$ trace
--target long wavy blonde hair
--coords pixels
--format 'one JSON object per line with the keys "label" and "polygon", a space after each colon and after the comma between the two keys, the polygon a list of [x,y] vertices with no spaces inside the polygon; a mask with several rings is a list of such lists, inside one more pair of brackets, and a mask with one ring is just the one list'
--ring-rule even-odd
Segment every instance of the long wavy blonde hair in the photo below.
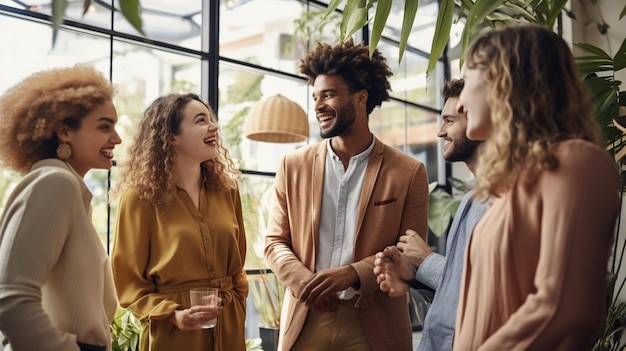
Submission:
{"label": "long wavy blonde hair", "polygon": [[56,131],[62,127],[77,131],[81,126],[82,119],[94,109],[104,103],[113,100],[114,89],[110,82],[100,71],[88,64],[78,64],[71,67],[55,68],[34,73],[12,87],[0,97],[0,159],[3,165],[23,175],[31,170],[33,164],[43,159],[56,158],[56,149],[59,143]]}
{"label": "long wavy blonde hair", "polygon": [[[175,152],[172,146],[174,136],[180,134],[180,126],[183,119],[182,111],[187,104],[194,100],[201,102],[212,112],[212,108],[197,95],[192,93],[182,94],[173,93],[157,98],[145,111],[143,116],[138,125],[128,151],[128,158],[120,164],[120,173],[119,180],[111,191],[111,200],[115,199],[127,189],[132,188],[137,190],[141,199],[161,208],[166,207],[169,201],[175,197],[177,192],[174,177],[174,162]],[[218,157],[201,163],[200,167],[204,179],[203,184],[210,190],[221,190],[236,187],[238,178],[240,174],[229,155],[228,151],[222,144],[221,138],[218,133],[217,143]]]}
{"label": "long wavy blonde hair", "polygon": [[572,53],[566,42],[551,30],[534,24],[525,24],[493,30],[471,44],[466,53],[466,68],[481,70],[487,87],[487,101],[490,106],[493,129],[491,136],[486,140],[478,158],[476,190],[479,196],[499,195],[508,190],[518,181],[523,173],[531,180],[542,170],[558,168],[558,162],[554,154],[553,144],[566,139],[580,138],[602,146],[600,129],[592,114],[590,100],[578,73]]}

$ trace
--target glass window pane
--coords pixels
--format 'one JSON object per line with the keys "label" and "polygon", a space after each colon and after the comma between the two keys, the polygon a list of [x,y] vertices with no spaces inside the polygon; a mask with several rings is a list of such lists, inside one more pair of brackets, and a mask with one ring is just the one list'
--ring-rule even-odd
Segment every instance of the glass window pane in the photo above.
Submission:
{"label": "glass window pane", "polygon": [[[66,10],[63,17],[66,20],[82,23],[110,30],[111,28],[111,7],[108,2],[104,4],[92,1],[86,11],[84,8],[84,1],[68,1]],[[16,2],[12,1],[8,1],[14,4],[9,6],[18,7],[22,9],[44,14],[47,15],[52,15],[52,1],[50,0],[45,1],[37,0],[25,0],[19,2],[25,6],[16,6]],[[118,11],[115,17],[123,17]]]}
{"label": "glass window pane", "polygon": [[[428,53],[431,51],[432,41],[439,7],[438,0],[420,0],[412,29],[407,41],[410,46]],[[397,41],[401,40],[400,39],[404,15],[404,1],[394,1],[390,13],[383,30],[383,35]],[[374,6],[370,11],[370,18],[374,18],[376,9]]]}
{"label": "glass window pane", "polygon": [[380,108],[375,109],[370,116],[369,124],[371,130],[376,137],[387,145],[394,147],[421,161],[425,166],[427,170],[429,181],[433,181],[437,179],[438,170],[437,139],[437,118],[438,114],[427,110],[417,108],[394,101],[383,102]]}
{"label": "glass window pane", "polygon": [[[390,78],[392,91],[390,95],[395,98],[428,107],[435,108],[439,107],[438,101],[439,91],[436,79],[427,79],[426,75],[426,71],[428,64],[428,58],[412,52],[406,51],[403,56],[402,61],[398,64],[399,54],[399,48],[395,45],[391,45],[385,42],[381,42],[378,47],[382,54],[387,58],[387,62],[394,74]],[[438,72],[433,72],[432,77],[437,77]]]}
{"label": "glass window pane", "polygon": [[[241,169],[265,172],[275,172],[285,154],[307,143],[273,143],[253,141],[245,137],[243,128],[245,119],[250,108],[258,101],[276,94],[280,94],[300,105],[305,112],[307,111],[308,91],[304,81],[281,78],[274,75],[248,69],[239,66],[222,63],[220,67],[220,87],[219,118],[226,145]],[[317,125],[315,117],[309,114],[309,136]]]}
{"label": "glass window pane", "polygon": [[[196,0],[140,0],[141,12],[142,28],[146,37],[152,40],[160,41],[179,46],[199,51],[202,49],[201,44],[201,35],[203,31],[203,23],[202,18],[203,4],[208,7],[208,1]],[[124,17],[118,10],[114,20],[114,30],[135,35],[140,35]],[[124,0],[115,0],[116,9],[119,9],[119,2]]]}
{"label": "glass window pane", "polygon": [[314,19],[319,22],[320,16],[314,16],[314,13],[320,13],[324,9],[315,6],[308,7],[300,1],[284,0],[262,0],[236,1],[222,0],[220,12],[220,56],[229,58],[293,74],[298,74],[299,60],[306,54],[309,46],[321,41],[336,43],[339,37],[339,16],[334,14],[329,23],[321,28],[310,22]]}
{"label": "glass window pane", "polygon": [[[175,1],[163,0],[140,0],[140,14],[143,30],[146,38],[201,51],[202,15],[202,0],[179,0]],[[116,31],[133,35],[142,36],[128,21],[120,11],[119,0],[114,0],[114,8],[109,1],[103,2],[92,1],[85,12],[84,7],[85,1],[68,1],[64,19],[86,24],[109,30],[113,29]],[[7,5],[48,15],[52,14],[52,1],[28,0],[22,2],[25,6],[18,6],[15,1],[2,0],[2,4],[7,1]],[[112,19],[111,10],[115,11]]]}
{"label": "glass window pane", "polygon": [[135,105],[128,111],[137,121],[143,111],[153,100],[162,95],[173,92],[192,92],[200,95],[200,89],[202,77],[202,61],[199,56],[183,55],[144,45],[138,45],[122,41],[115,41],[113,47],[114,54],[112,62],[113,68],[113,82],[118,88],[117,98],[126,106]]}
{"label": "glass window pane", "polygon": [[274,192],[274,177],[270,176],[262,176],[245,174],[239,182],[240,190],[240,194],[244,216],[244,223],[246,232],[247,246],[247,253],[245,263],[245,269],[262,269],[267,268],[264,258],[264,237]]}
{"label": "glass window pane", "polygon": [[108,75],[109,67],[109,42],[104,38],[88,34],[61,29],[58,33],[55,48],[51,47],[52,30],[49,25],[19,19],[6,16],[0,16],[0,28],[11,28],[11,30],[0,30],[0,45],[4,53],[17,53],[0,55],[0,92],[29,75],[37,71],[49,68],[70,66],[76,63],[83,62],[98,63],[97,67],[104,73]]}

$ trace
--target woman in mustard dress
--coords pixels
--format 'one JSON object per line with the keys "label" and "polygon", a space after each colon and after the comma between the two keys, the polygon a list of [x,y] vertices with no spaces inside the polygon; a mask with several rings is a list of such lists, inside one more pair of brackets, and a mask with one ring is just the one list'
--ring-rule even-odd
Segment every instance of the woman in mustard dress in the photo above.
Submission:
{"label": "woman in mustard dress", "polygon": [[[236,179],[238,173],[220,139],[216,118],[210,107],[194,94],[170,94],[157,99],[146,110],[138,126],[129,150],[129,157],[121,166],[120,182],[113,192],[114,196],[120,195],[115,238],[112,254],[113,273],[120,304],[128,309],[145,324],[140,339],[140,350],[192,350],[245,351],[245,304],[248,291],[248,285],[244,269],[246,246],[241,204]],[[216,287],[220,289],[223,308],[202,311],[198,306],[191,308],[188,290],[198,287]],[[213,329],[202,329],[202,323],[217,316],[217,324]]]}

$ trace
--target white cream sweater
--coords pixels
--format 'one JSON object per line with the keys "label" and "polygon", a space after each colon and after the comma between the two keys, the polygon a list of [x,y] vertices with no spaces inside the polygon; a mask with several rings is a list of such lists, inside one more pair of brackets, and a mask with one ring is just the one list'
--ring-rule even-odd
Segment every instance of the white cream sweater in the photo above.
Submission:
{"label": "white cream sweater", "polygon": [[110,324],[117,306],[109,259],[91,221],[91,194],[78,174],[67,163],[54,159],[48,159],[36,163],[31,171],[21,180],[7,200],[0,221],[0,331],[9,342],[4,351],[15,350],[79,350],[76,341],[111,348]]}

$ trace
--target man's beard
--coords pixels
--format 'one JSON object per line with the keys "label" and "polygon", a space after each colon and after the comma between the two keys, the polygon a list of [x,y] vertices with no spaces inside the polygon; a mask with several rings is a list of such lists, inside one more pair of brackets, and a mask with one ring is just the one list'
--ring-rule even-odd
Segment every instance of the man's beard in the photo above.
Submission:
{"label": "man's beard", "polygon": [[341,135],[345,133],[348,129],[354,123],[355,119],[356,111],[354,106],[350,102],[336,111],[334,125],[329,129],[325,131],[320,129],[320,136],[323,138],[329,138]]}
{"label": "man's beard", "polygon": [[463,162],[471,158],[475,155],[476,150],[483,141],[470,140],[465,137],[462,139],[455,140],[452,146],[451,152],[443,158],[448,162],[457,162],[461,161]]}

